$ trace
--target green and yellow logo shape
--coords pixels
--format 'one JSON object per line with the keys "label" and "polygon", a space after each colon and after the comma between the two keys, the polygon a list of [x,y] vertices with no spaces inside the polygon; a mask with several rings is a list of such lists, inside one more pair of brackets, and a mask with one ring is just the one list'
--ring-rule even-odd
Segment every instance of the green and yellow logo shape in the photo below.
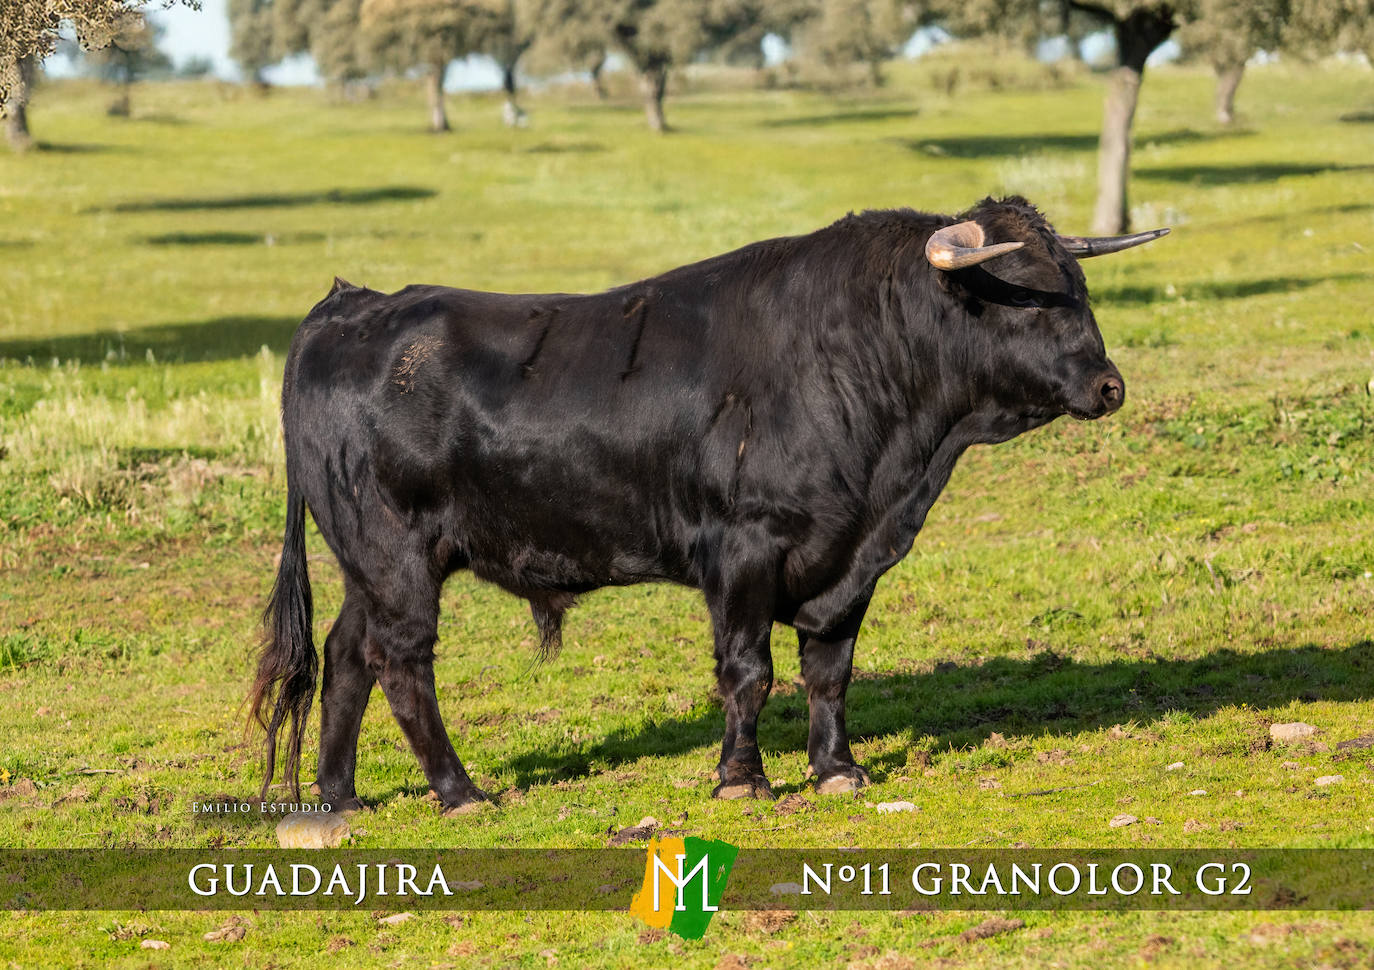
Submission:
{"label": "green and yellow logo shape", "polygon": [[724,892],[728,876],[738,853],[738,848],[724,841],[670,837],[651,840],[647,854],[645,875],[641,890],[633,898],[629,912],[651,926],[669,931],[686,939],[701,939]]}

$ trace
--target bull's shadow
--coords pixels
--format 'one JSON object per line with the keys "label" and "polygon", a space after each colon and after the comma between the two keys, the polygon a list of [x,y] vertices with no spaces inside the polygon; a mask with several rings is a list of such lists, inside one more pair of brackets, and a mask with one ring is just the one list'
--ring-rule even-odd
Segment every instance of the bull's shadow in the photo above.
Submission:
{"label": "bull's shadow", "polygon": [[[1226,648],[1192,660],[1124,660],[1101,664],[1084,663],[1046,651],[1024,659],[999,657],[977,666],[940,665],[931,673],[859,673],[849,691],[848,724],[853,741],[904,736],[909,743],[893,752],[866,760],[875,782],[904,767],[911,747],[932,752],[977,746],[995,732],[1010,736],[1070,735],[1132,721],[1144,725],[1174,711],[1202,718],[1226,706],[1278,707],[1293,701],[1362,701],[1374,697],[1374,640],[1364,639],[1340,650],[1310,645],[1242,655]],[[724,728],[724,716],[715,706],[688,715],[616,732],[578,752],[526,751],[490,768],[514,772],[517,788],[590,775],[593,765],[612,767],[646,757],[679,754],[700,748],[708,750],[701,767],[703,775],[712,768]],[[783,690],[770,698],[759,725],[763,750],[804,751],[807,739],[807,705],[802,689]],[[797,786],[778,784],[779,793]]]}

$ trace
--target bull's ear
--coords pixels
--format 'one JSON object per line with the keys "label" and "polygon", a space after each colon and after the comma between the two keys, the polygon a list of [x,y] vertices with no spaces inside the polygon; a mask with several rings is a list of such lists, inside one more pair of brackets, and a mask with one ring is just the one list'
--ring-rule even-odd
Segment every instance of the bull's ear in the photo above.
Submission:
{"label": "bull's ear", "polygon": [[331,296],[345,289],[356,289],[357,287],[340,277],[336,276],[327,296]]}
{"label": "bull's ear", "polygon": [[925,248],[925,254],[929,262],[938,269],[955,270],[975,265],[1021,248],[1025,245],[1021,241],[984,245],[985,234],[981,224],[971,220],[958,223],[938,230],[930,236]]}

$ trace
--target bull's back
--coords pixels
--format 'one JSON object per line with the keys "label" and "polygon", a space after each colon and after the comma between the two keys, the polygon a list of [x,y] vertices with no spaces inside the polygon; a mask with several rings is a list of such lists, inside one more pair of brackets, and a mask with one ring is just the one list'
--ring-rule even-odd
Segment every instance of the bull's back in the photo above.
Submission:
{"label": "bull's back", "polygon": [[444,538],[474,570],[511,588],[583,588],[655,577],[687,581],[693,530],[729,502],[731,467],[712,472],[712,425],[720,423],[707,320],[692,304],[659,294],[647,301],[628,289],[594,296],[491,294],[437,287],[412,287],[391,296],[359,290],[337,293],[314,310],[293,345],[284,410],[288,441],[318,473],[304,475],[311,509],[366,501],[369,489],[406,521],[443,522]]}

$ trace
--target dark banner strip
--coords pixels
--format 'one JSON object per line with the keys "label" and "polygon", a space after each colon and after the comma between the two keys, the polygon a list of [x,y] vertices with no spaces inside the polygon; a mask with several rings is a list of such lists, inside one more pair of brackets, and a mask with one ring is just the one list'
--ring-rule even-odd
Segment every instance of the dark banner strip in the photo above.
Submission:
{"label": "dark banner strip", "polygon": [[[695,873],[714,880],[721,910],[1350,910],[1374,908],[1374,850],[835,850],[743,850],[729,863],[710,860]],[[626,911],[652,865],[643,849],[396,850],[0,850],[0,908],[15,910],[507,910]],[[702,904],[689,869],[678,875],[684,900]]]}

